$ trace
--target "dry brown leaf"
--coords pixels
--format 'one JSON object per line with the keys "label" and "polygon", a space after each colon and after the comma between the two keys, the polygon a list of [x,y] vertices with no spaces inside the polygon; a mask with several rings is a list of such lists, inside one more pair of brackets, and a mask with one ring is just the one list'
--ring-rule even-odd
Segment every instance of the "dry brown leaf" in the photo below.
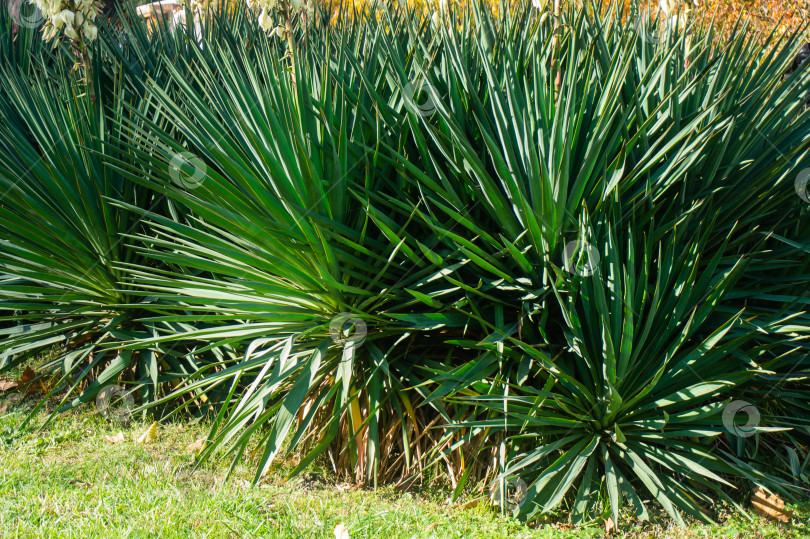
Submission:
{"label": "dry brown leaf", "polygon": [[119,432],[113,436],[106,435],[103,438],[104,441],[113,445],[121,443],[125,441],[125,438],[122,432]]}
{"label": "dry brown leaf", "polygon": [[425,532],[428,532],[439,526],[439,524],[438,522],[434,522],[425,528]]}
{"label": "dry brown leaf", "polygon": [[20,378],[19,383],[22,384],[28,384],[36,378],[36,373],[30,366],[26,366]]}
{"label": "dry brown leaf", "polygon": [[755,512],[762,517],[773,520],[777,520],[785,523],[789,522],[792,511],[784,511],[785,503],[781,498],[774,494],[769,496],[765,490],[760,487],[754,494],[752,500],[752,504]]}
{"label": "dry brown leaf", "polygon": [[90,486],[90,484],[85,482],[81,482],[76,480],[69,480],[69,484],[73,485],[74,486],[85,487]]}
{"label": "dry brown leaf", "polygon": [[336,539],[350,539],[350,535],[342,522],[336,525],[334,530],[334,534]]}
{"label": "dry brown leaf", "polygon": [[186,447],[186,450],[196,453],[200,452],[205,448],[205,444],[206,438],[202,438],[194,442],[193,442]]}
{"label": "dry brown leaf", "polygon": [[157,423],[156,421],[151,424],[141,436],[137,439],[137,443],[153,443],[156,439],[157,427]]}
{"label": "dry brown leaf", "polygon": [[15,388],[20,385],[18,382],[10,380],[6,378],[2,378],[4,379],[0,379],[0,392],[5,392]]}
{"label": "dry brown leaf", "polygon": [[604,521],[605,535],[609,535],[613,534],[616,530],[615,524],[612,518],[613,517],[610,517]]}
{"label": "dry brown leaf", "polygon": [[26,366],[26,367],[20,378],[19,383],[20,386],[25,386],[24,393],[28,395],[36,391],[36,386],[32,383],[38,375],[30,366]]}

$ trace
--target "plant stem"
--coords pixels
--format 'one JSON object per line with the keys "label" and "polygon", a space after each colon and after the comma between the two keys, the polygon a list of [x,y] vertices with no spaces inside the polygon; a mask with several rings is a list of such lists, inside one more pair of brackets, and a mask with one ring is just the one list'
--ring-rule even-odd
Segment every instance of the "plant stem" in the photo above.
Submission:
{"label": "plant stem", "polygon": [[[290,56],[290,62],[292,86],[294,90],[297,88],[296,77],[296,69],[295,64],[297,52],[294,36],[293,37],[292,13],[291,6],[287,7],[285,19],[285,31],[288,47],[288,52]],[[294,98],[297,100],[297,93]]]}
{"label": "plant stem", "polygon": [[96,98],[93,75],[92,59],[89,53],[88,48],[81,33],[77,37],[75,46],[78,50],[83,68],[87,90],[92,103],[96,103]]}
{"label": "plant stem", "polygon": [[92,61],[89,55],[85,55],[84,60],[84,66],[86,83],[90,98],[92,103],[96,103],[96,98],[93,75]]}
{"label": "plant stem", "polygon": [[554,26],[553,49],[553,64],[555,72],[555,98],[559,93],[561,83],[560,58],[559,60],[560,52],[559,31],[560,23],[559,25],[560,9],[560,0],[554,0]]}

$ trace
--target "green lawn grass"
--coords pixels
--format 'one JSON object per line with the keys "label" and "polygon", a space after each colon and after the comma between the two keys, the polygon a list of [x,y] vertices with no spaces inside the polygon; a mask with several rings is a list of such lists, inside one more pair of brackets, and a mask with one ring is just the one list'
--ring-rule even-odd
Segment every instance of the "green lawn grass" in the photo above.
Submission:
{"label": "green lawn grass", "polygon": [[[448,491],[436,488],[405,492],[388,487],[375,490],[353,489],[336,481],[321,469],[285,483],[282,469],[266,477],[257,487],[251,486],[252,468],[244,463],[226,480],[228,464],[224,459],[195,467],[194,454],[185,448],[204,434],[204,425],[160,424],[154,444],[139,444],[134,441],[150,423],[133,421],[123,428],[107,420],[93,407],[58,417],[46,429],[20,432],[19,428],[31,404],[12,403],[0,396],[0,444],[0,537],[299,537],[333,538],[336,524],[343,523],[352,538],[473,537],[535,538],[548,537],[594,537],[604,534],[601,522],[587,528],[571,529],[560,516],[533,528],[503,515],[485,503],[473,505],[468,497],[455,505],[447,504]],[[751,523],[736,515],[716,527],[693,525],[687,530],[675,528],[664,518],[650,524],[625,524],[621,531],[632,537],[807,537],[809,533],[805,520],[810,512],[810,504],[798,505],[792,524],[785,526],[759,520]],[[116,445],[105,442],[104,436],[122,431],[127,441]]]}

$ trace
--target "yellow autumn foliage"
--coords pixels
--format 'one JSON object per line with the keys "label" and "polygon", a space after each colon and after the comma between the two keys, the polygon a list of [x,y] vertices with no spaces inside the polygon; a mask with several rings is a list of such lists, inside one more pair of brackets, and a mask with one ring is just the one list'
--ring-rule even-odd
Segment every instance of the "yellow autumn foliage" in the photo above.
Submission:
{"label": "yellow autumn foliage", "polygon": [[[692,18],[696,19],[704,17],[709,21],[713,18],[717,29],[727,36],[739,18],[749,23],[748,32],[764,41],[773,30],[778,35],[790,34],[804,28],[810,19],[810,0],[693,0]],[[341,9],[369,13],[370,2],[363,0],[326,0],[328,9],[334,13]],[[627,14],[634,3],[639,10],[648,10],[656,16],[663,16],[658,0],[624,0]],[[439,11],[439,0],[408,0],[407,4],[412,7],[429,11]],[[551,11],[553,0],[534,0],[533,5]],[[497,12],[501,2],[489,0],[488,4],[493,12]],[[471,0],[445,0],[455,6],[462,6]],[[602,10],[607,11],[612,5],[604,2]],[[563,8],[572,1],[560,0]],[[506,2],[507,5],[515,6],[518,2]],[[581,1],[575,0],[579,6],[583,5]],[[669,4],[678,3],[671,0],[667,0]],[[584,5],[591,5],[586,1]]]}

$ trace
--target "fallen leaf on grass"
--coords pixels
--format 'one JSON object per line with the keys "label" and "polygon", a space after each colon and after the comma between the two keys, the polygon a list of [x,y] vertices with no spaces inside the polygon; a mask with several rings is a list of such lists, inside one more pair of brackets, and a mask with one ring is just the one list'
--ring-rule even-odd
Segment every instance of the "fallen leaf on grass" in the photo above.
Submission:
{"label": "fallen leaf on grass", "polygon": [[348,532],[343,523],[339,523],[335,526],[334,533],[336,539],[350,539],[350,536]]}
{"label": "fallen leaf on grass", "polygon": [[125,438],[122,432],[119,432],[113,436],[106,435],[103,439],[106,442],[115,445],[124,442]]}
{"label": "fallen leaf on grass", "polygon": [[610,517],[604,521],[605,535],[608,536],[615,532],[616,531],[615,524],[611,517]]}
{"label": "fallen leaf on grass", "polygon": [[20,386],[25,386],[25,393],[28,394],[33,393],[36,389],[32,383],[37,376],[36,372],[29,366],[26,367],[20,378],[19,383]]}
{"label": "fallen leaf on grass", "polygon": [[435,522],[425,528],[425,532],[428,532],[439,526],[439,523]]}
{"label": "fallen leaf on grass", "polygon": [[19,383],[22,384],[27,384],[31,382],[36,378],[36,374],[34,370],[30,366],[26,366],[20,378]]}
{"label": "fallen leaf on grass", "polygon": [[196,453],[200,453],[205,447],[206,438],[202,438],[190,444],[186,447],[186,451],[190,451]]}
{"label": "fallen leaf on grass", "polygon": [[157,427],[157,423],[156,421],[151,424],[141,436],[137,439],[137,443],[153,443],[156,439]]}
{"label": "fallen leaf on grass", "polygon": [[765,490],[760,487],[754,494],[752,500],[752,504],[755,512],[759,515],[768,519],[780,521],[784,523],[789,522],[792,511],[784,511],[785,502],[775,494],[768,496]]}
{"label": "fallen leaf on grass", "polygon": [[90,484],[85,482],[81,482],[76,480],[69,480],[69,484],[73,485],[74,486],[85,487],[90,486]]}
{"label": "fallen leaf on grass", "polygon": [[2,378],[4,379],[0,379],[0,392],[5,392],[15,388],[20,385],[18,382],[10,380],[6,378]]}

